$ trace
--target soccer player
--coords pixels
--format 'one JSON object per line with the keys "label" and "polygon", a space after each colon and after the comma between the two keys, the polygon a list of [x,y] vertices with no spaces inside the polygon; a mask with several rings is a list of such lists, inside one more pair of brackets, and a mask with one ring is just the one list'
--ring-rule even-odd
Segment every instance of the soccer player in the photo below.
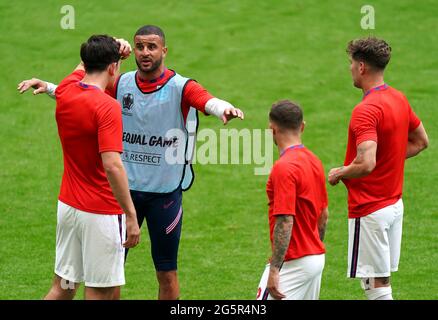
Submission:
{"label": "soccer player", "polygon": [[[115,79],[118,74],[120,66],[119,44],[112,38],[104,35],[96,35],[90,37],[86,43],[82,44],[80,54],[84,65],[80,64],[74,72],[63,80],[56,89],[56,118],[64,159],[64,170],[58,204],[56,242],[55,278],[52,287],[44,299],[73,299],[79,283],[85,282],[85,299],[111,299],[117,287],[125,284],[124,271],[124,247],[129,248],[138,244],[140,232],[136,217],[136,212],[129,193],[127,176],[120,157],[122,150],[122,121],[118,102],[104,93],[107,84]],[[125,225],[127,232],[127,240],[125,241]]]}
{"label": "soccer player", "polygon": [[[182,192],[190,188],[194,177],[190,162],[190,153],[194,150],[193,141],[197,126],[197,110],[217,117],[225,124],[233,118],[244,118],[243,112],[229,103],[213,96],[195,81],[184,77],[172,70],[166,68],[164,62],[167,52],[164,32],[158,26],[146,25],[137,30],[134,37],[137,70],[123,74],[115,82],[108,85],[108,93],[114,97],[122,104],[123,124],[124,129],[123,136],[124,147],[123,162],[127,171],[131,194],[136,208],[139,226],[146,218],[151,244],[151,251],[159,284],[158,299],[177,299],[179,295],[179,287],[177,275],[177,258],[183,216],[182,201]],[[45,92],[51,93],[56,86],[37,79],[23,81],[19,90],[23,92],[32,86],[36,89],[33,94]],[[166,155],[171,154],[179,148],[183,149],[183,159],[174,163],[167,161]],[[180,134],[169,135],[169,131]]]}
{"label": "soccer player", "polygon": [[268,180],[266,189],[269,201],[269,221],[272,256],[262,276],[257,293],[257,300],[276,299],[299,300],[315,300],[319,298],[321,278],[325,262],[325,248],[323,243],[328,217],[328,199],[326,190],[324,170],[321,161],[309,150],[302,143],[301,138],[304,128],[303,115],[301,107],[285,99],[274,104],[270,110],[269,118],[275,144],[279,147],[280,157],[273,166]]}
{"label": "soccer player", "polygon": [[351,61],[351,72],[354,86],[362,90],[364,94],[362,100],[353,110],[349,126],[348,142],[346,156],[343,167],[331,169],[329,173],[329,184],[336,185],[341,179],[348,189],[349,235],[347,276],[351,278],[360,278],[367,298],[371,300],[392,300],[392,291],[390,283],[390,273],[398,270],[402,232],[403,211],[402,192],[405,159],[415,156],[428,146],[428,138],[422,123],[413,111],[406,98],[402,93],[384,82],[384,71],[390,59],[392,48],[383,40],[370,37],[350,41],[347,48]]}

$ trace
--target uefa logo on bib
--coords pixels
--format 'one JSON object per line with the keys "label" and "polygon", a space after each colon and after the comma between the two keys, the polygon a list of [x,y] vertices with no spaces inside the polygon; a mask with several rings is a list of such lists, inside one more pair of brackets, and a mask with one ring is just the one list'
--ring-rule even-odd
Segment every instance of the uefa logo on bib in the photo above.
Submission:
{"label": "uefa logo on bib", "polygon": [[129,93],[127,93],[123,96],[122,101],[122,113],[125,115],[132,115],[131,110],[134,104],[134,98],[133,94]]}

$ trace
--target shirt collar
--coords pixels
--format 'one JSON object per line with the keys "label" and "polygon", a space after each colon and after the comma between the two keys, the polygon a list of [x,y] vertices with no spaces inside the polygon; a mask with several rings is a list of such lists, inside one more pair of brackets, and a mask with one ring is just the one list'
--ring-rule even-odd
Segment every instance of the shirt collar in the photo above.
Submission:
{"label": "shirt collar", "polygon": [[299,149],[305,148],[304,147],[303,143],[298,145],[293,145],[288,147],[284,149],[280,152],[280,157],[284,155],[288,150]]}
{"label": "shirt collar", "polygon": [[385,82],[383,85],[377,86],[373,88],[372,88],[365,93],[363,97],[364,98],[373,92],[378,91],[384,90],[388,88],[389,87]]}
{"label": "shirt collar", "polygon": [[138,76],[138,72],[137,74],[138,80],[141,82],[152,83],[150,84],[155,83],[163,79],[164,78],[167,71],[167,68],[165,68],[162,74],[158,77],[154,79],[149,80],[145,80],[141,79],[139,75]]}

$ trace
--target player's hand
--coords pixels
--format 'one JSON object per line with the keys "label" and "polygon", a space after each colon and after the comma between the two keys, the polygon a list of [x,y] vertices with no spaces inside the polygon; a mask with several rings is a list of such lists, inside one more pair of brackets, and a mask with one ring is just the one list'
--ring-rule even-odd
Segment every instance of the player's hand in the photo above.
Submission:
{"label": "player's hand", "polygon": [[36,78],[32,78],[32,79],[21,81],[23,82],[19,83],[17,89],[21,94],[25,92],[31,88],[31,87],[35,89],[33,92],[34,96],[35,95],[48,92],[47,91],[47,84],[46,82]]}
{"label": "player's hand", "polygon": [[127,216],[126,217],[126,222],[127,238],[123,245],[126,248],[131,248],[136,246],[140,241],[140,229],[137,221],[136,214]]}
{"label": "player's hand", "polygon": [[234,118],[240,118],[242,121],[244,118],[244,113],[240,109],[236,108],[229,107],[224,110],[224,114],[222,116],[222,120],[225,126],[228,122],[229,121]]}
{"label": "player's hand", "polygon": [[267,284],[267,288],[270,294],[274,299],[279,300],[280,300],[286,297],[284,294],[279,291],[279,270],[276,268],[272,268],[271,266],[269,273],[268,281]]}
{"label": "player's hand", "polygon": [[119,52],[121,56],[122,61],[123,60],[129,57],[132,51],[131,44],[130,46],[129,42],[123,39],[115,39],[120,45]]}
{"label": "player's hand", "polygon": [[343,167],[339,167],[337,168],[333,168],[329,171],[328,178],[328,182],[333,186],[337,185],[342,178],[342,176],[340,173],[340,172]]}

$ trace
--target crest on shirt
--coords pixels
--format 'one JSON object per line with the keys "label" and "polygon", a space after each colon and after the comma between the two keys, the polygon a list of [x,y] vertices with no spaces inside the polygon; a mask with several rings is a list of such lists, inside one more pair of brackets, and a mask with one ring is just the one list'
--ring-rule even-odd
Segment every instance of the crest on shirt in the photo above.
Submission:
{"label": "crest on shirt", "polygon": [[133,94],[129,93],[127,93],[123,96],[122,103],[123,109],[131,110],[132,107],[134,102],[134,98]]}

